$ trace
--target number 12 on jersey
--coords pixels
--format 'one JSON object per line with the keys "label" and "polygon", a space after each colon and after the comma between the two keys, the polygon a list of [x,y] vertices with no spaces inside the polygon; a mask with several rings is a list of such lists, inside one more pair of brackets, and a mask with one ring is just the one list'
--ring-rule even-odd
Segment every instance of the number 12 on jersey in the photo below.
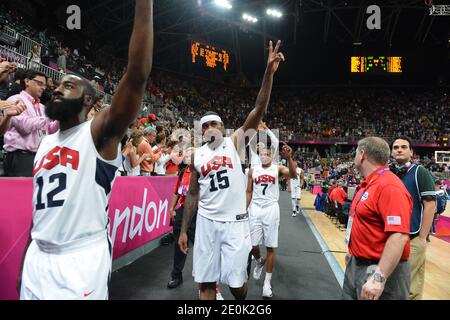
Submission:
{"label": "number 12 on jersey", "polygon": [[[47,193],[47,208],[58,207],[62,206],[64,204],[64,200],[54,200],[54,197],[59,193],[66,189],[67,183],[67,177],[65,173],[57,173],[50,176],[48,183],[53,184],[56,180],[58,183],[57,187],[51,191]],[[38,189],[36,206],[36,210],[41,210],[46,208],[45,203],[42,202],[42,194],[44,186],[44,178],[41,176],[36,179]]]}

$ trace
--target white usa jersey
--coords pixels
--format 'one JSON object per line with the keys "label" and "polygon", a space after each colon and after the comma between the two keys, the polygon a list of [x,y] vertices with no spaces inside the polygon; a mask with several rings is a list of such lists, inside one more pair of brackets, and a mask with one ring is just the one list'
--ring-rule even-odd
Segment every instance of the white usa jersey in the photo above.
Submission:
{"label": "white usa jersey", "polygon": [[83,242],[90,239],[105,236],[105,241],[109,221],[107,213],[108,201],[116,171],[121,163],[120,147],[116,160],[104,161],[97,151],[91,135],[91,120],[64,131],[59,131],[44,138],[38,148],[34,163],[33,176],[34,183],[33,198],[33,226],[31,232],[32,239],[37,241],[39,245],[59,248],[74,247]]}
{"label": "white usa jersey", "polygon": [[199,197],[198,214],[212,220],[223,221],[234,221],[246,219],[246,201],[245,176],[242,169],[241,162],[236,149],[231,139],[226,137],[221,145],[212,150],[207,144],[195,151],[194,162],[194,166],[199,175],[198,181],[200,186]]}
{"label": "white usa jersey", "polygon": [[253,187],[252,202],[260,206],[260,207],[264,207],[278,202],[279,196],[279,191],[278,180],[279,182],[278,166],[273,164],[269,168],[264,168],[260,165],[253,167],[252,179],[253,183]]}
{"label": "white usa jersey", "polygon": [[291,188],[299,188],[300,186],[300,179],[302,171],[302,169],[297,167],[296,170],[296,177],[290,179],[291,184]]}

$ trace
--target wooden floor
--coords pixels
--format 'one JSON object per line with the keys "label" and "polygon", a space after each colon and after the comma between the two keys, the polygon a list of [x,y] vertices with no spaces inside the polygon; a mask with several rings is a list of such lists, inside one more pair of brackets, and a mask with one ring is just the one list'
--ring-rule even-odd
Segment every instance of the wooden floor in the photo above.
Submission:
{"label": "wooden floor", "polygon": [[[450,300],[450,244],[444,241],[432,236],[431,241],[428,245],[427,252],[425,281],[425,285],[423,298],[429,300]],[[328,246],[330,251],[332,251],[342,269],[345,270],[345,255],[347,248],[344,242],[345,234],[345,230],[340,231],[324,213],[311,210],[305,210],[308,214]],[[305,208],[313,208],[314,204],[315,196],[308,191],[302,190],[302,206]],[[448,205],[445,215],[450,217],[450,208]]]}

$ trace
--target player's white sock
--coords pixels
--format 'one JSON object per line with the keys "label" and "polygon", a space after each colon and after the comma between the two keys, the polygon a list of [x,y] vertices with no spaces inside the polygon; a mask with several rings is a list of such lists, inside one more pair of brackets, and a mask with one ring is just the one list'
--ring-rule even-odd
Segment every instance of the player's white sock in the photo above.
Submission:
{"label": "player's white sock", "polygon": [[266,272],[264,283],[264,285],[266,285],[270,286],[271,281],[272,273],[268,273]]}
{"label": "player's white sock", "polygon": [[292,199],[292,208],[293,212],[296,212],[297,200],[296,199]]}

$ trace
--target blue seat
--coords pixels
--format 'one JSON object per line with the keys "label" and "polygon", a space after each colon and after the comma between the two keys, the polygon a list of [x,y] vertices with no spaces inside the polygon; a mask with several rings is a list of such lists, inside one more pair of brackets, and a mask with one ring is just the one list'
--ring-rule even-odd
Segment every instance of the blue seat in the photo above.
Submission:
{"label": "blue seat", "polygon": [[316,211],[320,211],[324,212],[326,211],[327,203],[327,198],[328,194],[326,193],[321,194],[323,195],[317,194],[316,196],[315,203],[314,203]]}

